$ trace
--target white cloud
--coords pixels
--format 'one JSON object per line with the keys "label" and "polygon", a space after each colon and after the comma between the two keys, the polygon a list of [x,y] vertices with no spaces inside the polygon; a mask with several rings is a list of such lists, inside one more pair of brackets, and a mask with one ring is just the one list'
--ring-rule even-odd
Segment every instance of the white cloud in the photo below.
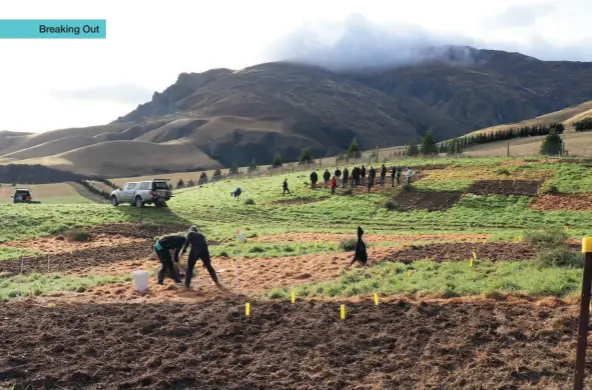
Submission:
{"label": "white cloud", "polygon": [[[592,38],[592,4],[589,0],[521,1],[476,2],[472,0],[417,0],[411,1],[354,0],[244,1],[236,0],[223,2],[186,0],[167,2],[148,0],[81,2],[77,0],[23,0],[0,3],[1,18],[74,19],[107,19],[107,40],[0,40],[1,66],[0,128],[25,131],[41,131],[63,127],[91,125],[109,122],[128,112],[144,101],[144,91],[161,91],[176,80],[180,72],[197,72],[217,67],[240,68],[276,58],[282,52],[268,50],[271,44],[286,34],[291,45],[301,45],[294,31],[309,31],[315,24],[322,34],[307,34],[310,39],[322,37],[324,44],[341,36],[344,21],[351,15],[362,15],[367,22],[350,19],[349,24],[357,27],[359,35],[350,35],[344,48],[365,56],[374,55],[364,50],[361,32],[374,41],[386,38],[393,44],[394,37],[406,37],[407,43],[415,41],[436,43],[465,44],[518,51],[544,59],[592,60],[592,47],[587,44]],[[556,7],[553,13],[528,12],[529,7],[536,10],[539,5]],[[510,24],[499,23],[492,29],[496,15]],[[102,99],[88,100],[90,90]],[[128,85],[127,90],[114,88]]]}

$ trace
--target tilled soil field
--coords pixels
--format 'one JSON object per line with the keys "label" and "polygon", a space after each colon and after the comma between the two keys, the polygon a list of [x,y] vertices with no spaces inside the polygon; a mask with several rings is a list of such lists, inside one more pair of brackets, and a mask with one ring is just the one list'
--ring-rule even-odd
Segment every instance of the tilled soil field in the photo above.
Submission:
{"label": "tilled soil field", "polygon": [[403,250],[395,251],[389,258],[390,261],[395,261],[409,263],[418,260],[449,261],[462,261],[471,259],[474,251],[477,255],[477,259],[494,261],[513,260],[527,260],[535,258],[539,250],[536,246],[529,244],[521,243],[496,242],[481,244],[463,242],[465,243],[445,243],[416,246],[411,246]]}
{"label": "tilled soil field", "polygon": [[[488,238],[490,235],[480,234],[461,234],[463,233],[445,234],[410,235],[392,234],[393,235],[379,234],[365,234],[363,237],[364,242],[371,244],[389,242],[407,243],[417,241],[482,241]],[[336,243],[348,239],[356,239],[356,234],[305,232],[295,232],[282,234],[261,236],[253,239],[255,241],[265,243],[274,243],[295,242],[300,243],[315,242],[322,243],[332,242]]]}
{"label": "tilled soil field", "polygon": [[471,185],[467,192],[482,195],[494,194],[503,195],[512,195],[535,196],[543,182],[541,181],[517,180],[480,180]]}
{"label": "tilled soil field", "polygon": [[[31,257],[23,257],[22,274],[37,273],[49,273],[62,272],[82,268],[86,268],[103,264],[109,264],[124,260],[143,259],[152,255],[154,251],[152,240],[138,240],[121,246],[117,246],[100,248],[91,248],[75,251],[71,253],[65,253],[46,255]],[[3,277],[18,275],[21,270],[21,259],[0,261],[0,273]]]}
{"label": "tilled soil field", "polygon": [[152,239],[158,235],[175,233],[178,232],[186,232],[190,225],[167,223],[153,225],[128,223],[112,224],[107,224],[80,229],[91,234],[112,235],[139,238]]}
{"label": "tilled soil field", "polygon": [[250,318],[244,315],[244,300],[218,300],[192,304],[101,304],[97,305],[59,304],[49,307],[27,302],[0,303],[2,342],[0,346],[0,387],[9,388],[15,384],[15,390],[34,389],[278,389],[563,389],[572,386],[573,358],[576,345],[577,307],[557,303],[539,304],[496,301],[465,301],[458,303],[412,303],[402,300],[382,303],[378,308],[371,302],[347,303],[347,319],[339,320],[339,302],[298,301],[293,305],[286,301],[252,302]]}
{"label": "tilled soil field", "polygon": [[543,211],[592,211],[592,194],[575,194],[571,195],[546,195],[538,196],[530,205],[531,208]]}
{"label": "tilled soil field", "polygon": [[140,238],[128,237],[120,235],[110,235],[93,233],[89,237],[89,241],[72,241],[67,239],[62,236],[57,236],[41,237],[33,239],[8,242],[0,245],[0,247],[18,248],[34,250],[45,253],[63,253],[93,248],[100,250],[99,248],[128,245],[137,242],[145,242],[145,239]]}
{"label": "tilled soil field", "polygon": [[446,210],[454,206],[462,197],[462,193],[458,191],[402,191],[393,199],[401,209],[408,210],[420,210],[437,211]]}

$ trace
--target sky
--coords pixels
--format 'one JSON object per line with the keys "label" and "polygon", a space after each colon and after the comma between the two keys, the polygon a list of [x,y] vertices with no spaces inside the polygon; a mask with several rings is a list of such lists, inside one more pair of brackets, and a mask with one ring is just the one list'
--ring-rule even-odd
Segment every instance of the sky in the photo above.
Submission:
{"label": "sky", "polygon": [[410,60],[415,46],[423,44],[467,45],[482,48],[516,51],[545,60],[565,60],[592,61],[592,28],[592,0],[541,1],[501,0],[490,2],[467,0],[384,0],[380,1],[318,0],[241,1],[171,0],[166,2],[153,0],[106,0],[94,2],[75,0],[20,0],[0,2],[0,13],[3,19],[107,19],[107,38],[103,40],[0,40],[0,130],[39,132],[55,129],[105,124],[135,109],[137,105],[150,100],[154,91],[161,91],[173,83],[180,72],[198,72],[221,67],[238,69],[264,62],[283,59],[305,59],[329,67],[364,65],[378,61],[400,63]]}

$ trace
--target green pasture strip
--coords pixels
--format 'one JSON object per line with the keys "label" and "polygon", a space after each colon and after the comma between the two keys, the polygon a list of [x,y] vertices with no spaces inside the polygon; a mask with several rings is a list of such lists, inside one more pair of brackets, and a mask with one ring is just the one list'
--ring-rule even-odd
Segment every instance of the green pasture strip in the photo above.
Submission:
{"label": "green pasture strip", "polygon": [[343,270],[338,280],[305,285],[298,285],[292,288],[276,288],[266,292],[265,297],[288,299],[292,290],[300,297],[329,297],[367,295],[372,296],[375,292],[381,295],[406,294],[452,297],[498,293],[518,293],[536,296],[553,296],[561,298],[577,292],[581,288],[582,268],[540,268],[534,261],[507,261],[493,262],[477,260],[471,268],[468,262],[446,262],[416,261],[408,265],[394,262],[383,262],[367,269],[359,269]]}
{"label": "green pasture strip", "polygon": [[0,300],[6,300],[15,298],[19,296],[19,290],[22,296],[35,296],[47,293],[61,291],[73,291],[82,292],[89,288],[101,285],[129,280],[131,280],[131,276],[90,276],[86,277],[70,276],[63,276],[55,274],[29,274],[23,276],[19,285],[19,276],[0,279]]}
{"label": "green pasture strip", "polygon": [[14,248],[4,247],[0,246],[0,261],[16,259],[22,256],[30,256],[43,255],[43,252],[33,250],[18,248]]}

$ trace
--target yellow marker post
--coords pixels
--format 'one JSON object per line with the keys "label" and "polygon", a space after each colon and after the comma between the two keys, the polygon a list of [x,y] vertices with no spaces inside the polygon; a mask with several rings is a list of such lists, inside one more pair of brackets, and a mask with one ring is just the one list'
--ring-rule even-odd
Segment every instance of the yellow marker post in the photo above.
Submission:
{"label": "yellow marker post", "polygon": [[345,320],[346,316],[346,311],[345,306],[343,303],[340,308],[340,316],[341,320]]}
{"label": "yellow marker post", "polygon": [[469,267],[473,267],[473,261],[475,260],[471,259],[469,261]]}
{"label": "yellow marker post", "polygon": [[292,291],[291,294],[291,303],[293,304],[295,303],[296,295],[294,291]]}
{"label": "yellow marker post", "polygon": [[250,303],[246,303],[245,308],[245,314],[246,316],[250,316],[251,310]]}
{"label": "yellow marker post", "polygon": [[379,305],[379,301],[378,294],[376,293],[374,293],[374,302],[377,307]]}
{"label": "yellow marker post", "polygon": [[569,226],[564,226],[564,229],[566,232],[569,231]]}
{"label": "yellow marker post", "polygon": [[486,239],[484,239],[482,243],[485,244],[486,244]]}
{"label": "yellow marker post", "polygon": [[412,275],[412,271],[408,271],[408,276],[410,277]]}

